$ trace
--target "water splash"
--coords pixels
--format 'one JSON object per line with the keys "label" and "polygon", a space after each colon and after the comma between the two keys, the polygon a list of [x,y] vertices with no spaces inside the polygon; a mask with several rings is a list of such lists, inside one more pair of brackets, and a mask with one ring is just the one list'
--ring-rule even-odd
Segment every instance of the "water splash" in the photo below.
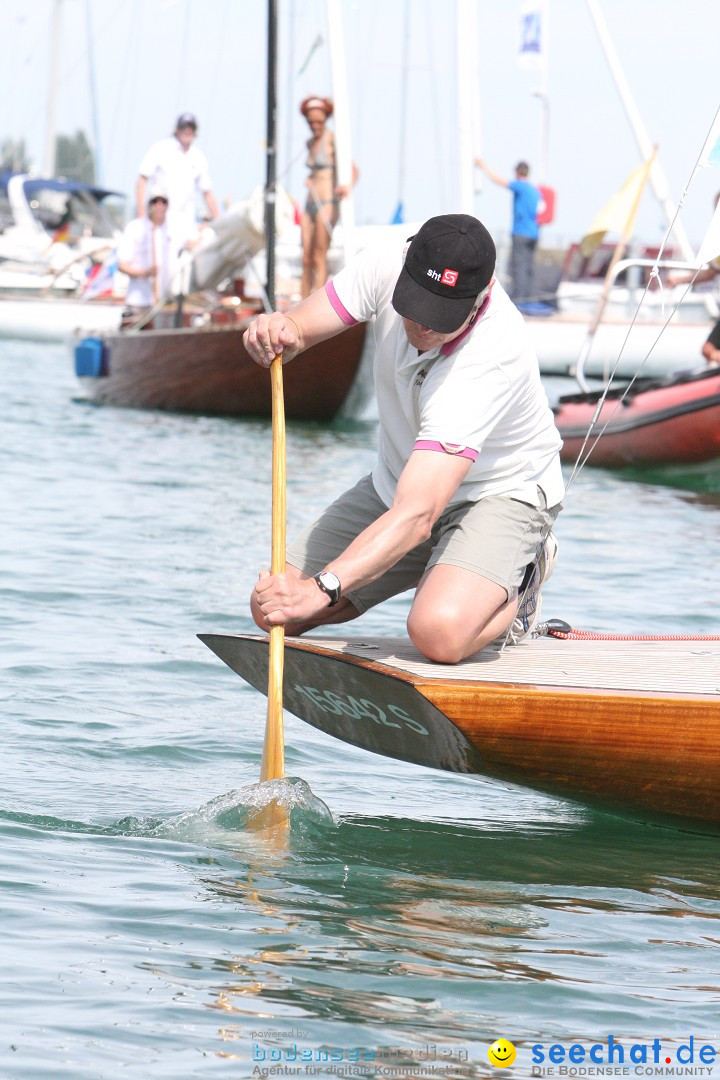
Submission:
{"label": "water splash", "polygon": [[250,831],[253,821],[259,813],[274,805],[280,808],[287,823],[289,837],[292,841],[309,839],[318,832],[336,828],[336,822],[328,806],[314,795],[306,781],[295,776],[281,779],[247,785],[214,798],[200,807],[166,820],[127,818],[117,824],[124,830],[163,838],[212,846],[237,848],[239,835]]}

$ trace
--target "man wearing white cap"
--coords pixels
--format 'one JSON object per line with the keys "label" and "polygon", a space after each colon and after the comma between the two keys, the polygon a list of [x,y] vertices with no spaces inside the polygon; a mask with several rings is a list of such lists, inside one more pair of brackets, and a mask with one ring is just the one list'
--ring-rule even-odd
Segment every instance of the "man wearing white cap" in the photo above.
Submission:
{"label": "man wearing white cap", "polygon": [[551,530],[564,493],[559,456],[560,441],[522,316],[495,279],[495,244],[482,223],[470,215],[452,214],[429,219],[404,249],[398,244],[363,251],[321,289],[287,312],[258,316],[245,332],[245,347],[256,362],[267,367],[281,351],[285,361],[356,322],[374,322],[374,370],[379,422],[378,459],[372,473],[342,495],[288,548],[285,574],[261,573],[250,600],[253,617],[263,630],[279,624],[292,634],[354,618],[391,596],[415,588],[407,626],[411,640],[428,659],[454,664],[495,641],[517,641],[536,630],[540,613],[540,588],[553,569],[558,547]]}
{"label": "man wearing white cap", "polygon": [[194,144],[198,127],[195,115],[183,112],[178,118],[174,134],[153,144],[141,160],[136,188],[137,213],[140,217],[144,210],[147,187],[158,185],[166,191],[169,202],[167,224],[175,250],[194,244],[198,234],[196,211],[197,195],[202,195],[211,218],[217,218],[219,211],[212,189],[207,160],[203,152]]}

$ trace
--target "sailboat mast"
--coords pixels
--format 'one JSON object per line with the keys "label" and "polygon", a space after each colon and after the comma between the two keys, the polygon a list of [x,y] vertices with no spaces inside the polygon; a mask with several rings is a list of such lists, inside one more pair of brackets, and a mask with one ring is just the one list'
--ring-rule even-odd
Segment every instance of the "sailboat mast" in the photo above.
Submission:
{"label": "sailboat mast", "polygon": [[[588,8],[604,53],[629,120],[643,159],[647,160],[653,154],[653,146],[645,128],[625,77],[601,12],[595,0],[587,0]],[[676,218],[676,208],[669,194],[667,180],[659,162],[655,159],[650,174],[650,184],[681,249],[684,259],[691,263],[694,259],[694,252],[684,228]]]}
{"label": "sailboat mast", "polygon": [[87,43],[91,109],[95,156],[94,180],[100,187],[104,182],[104,172],[102,162],[98,108],[98,101],[95,64],[91,8],[90,0],[85,0],[86,31]]}
{"label": "sailboat mast", "polygon": [[266,159],[265,215],[266,261],[266,292],[270,309],[275,310],[275,217],[276,195],[276,127],[277,95],[277,0],[268,0],[268,38]]}
{"label": "sailboat mast", "polygon": [[406,163],[407,98],[408,94],[410,29],[410,0],[405,0],[403,21],[404,25],[402,63],[402,77],[400,97],[400,106],[398,178],[397,189],[398,196],[394,218],[401,224],[404,220],[404,198]]}
{"label": "sailboat mast", "polygon": [[548,76],[549,70],[549,46],[548,42],[549,26],[549,0],[543,4],[541,11],[541,51],[539,59],[539,74],[540,84],[533,94],[539,99],[541,110],[538,171],[538,179],[544,184],[548,182],[549,131],[550,127],[550,110]]}
{"label": "sailboat mast", "polygon": [[328,31],[334,106],[337,179],[339,184],[349,189],[349,194],[342,200],[340,209],[343,231],[345,263],[355,254],[354,219],[354,198],[352,189],[353,175],[353,162],[351,144],[349,100],[342,19],[339,0],[326,0],[326,12]]}
{"label": "sailboat mast", "polygon": [[55,104],[57,93],[58,72],[61,22],[61,8],[62,0],[55,0],[53,14],[51,37],[51,56],[47,114],[46,139],[44,162],[44,172],[47,177],[53,177],[55,173]]}
{"label": "sailboat mast", "polygon": [[477,31],[475,0],[457,0],[456,9],[457,77],[457,115],[459,159],[457,173],[458,179],[457,210],[468,215],[474,214],[474,142],[476,122],[476,99],[475,88],[477,81],[476,53]]}

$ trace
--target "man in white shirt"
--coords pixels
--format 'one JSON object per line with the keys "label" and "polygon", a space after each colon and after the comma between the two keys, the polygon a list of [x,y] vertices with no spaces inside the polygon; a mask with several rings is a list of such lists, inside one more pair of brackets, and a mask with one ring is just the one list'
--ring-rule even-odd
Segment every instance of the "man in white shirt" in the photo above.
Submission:
{"label": "man in white shirt", "polygon": [[267,367],[281,351],[285,361],[355,322],[374,319],[375,379],[379,418],[378,462],[372,474],[342,496],[288,549],[285,574],[261,573],[250,603],[254,619],[263,630],[280,623],[293,635],[321,625],[346,621],[401,591],[416,589],[408,620],[408,634],[422,654],[437,662],[456,663],[498,639],[516,641],[534,631],[540,613],[539,590],[553,568],[558,548],[551,529],[564,497],[559,451],[561,445],[523,318],[494,278],[495,244],[483,224],[469,215],[445,215],[428,220],[404,251],[399,245],[362,252],[334,278],[289,312],[259,316],[245,332],[245,346],[257,363]]}
{"label": "man in white shirt", "polygon": [[129,278],[125,300],[126,306],[122,319],[122,328],[128,328],[138,323],[155,304],[170,298],[176,263],[167,226],[168,198],[163,188],[152,188],[149,193],[146,215],[129,221],[118,246],[118,270]]}
{"label": "man in white shirt", "polygon": [[141,161],[136,189],[137,212],[139,217],[143,212],[147,187],[157,185],[165,189],[169,200],[168,227],[172,241],[178,251],[182,248],[194,246],[199,234],[196,213],[197,195],[202,195],[211,218],[217,218],[219,211],[212,189],[207,160],[203,152],[194,144],[198,126],[195,116],[184,112],[178,119],[174,134],[153,144]]}

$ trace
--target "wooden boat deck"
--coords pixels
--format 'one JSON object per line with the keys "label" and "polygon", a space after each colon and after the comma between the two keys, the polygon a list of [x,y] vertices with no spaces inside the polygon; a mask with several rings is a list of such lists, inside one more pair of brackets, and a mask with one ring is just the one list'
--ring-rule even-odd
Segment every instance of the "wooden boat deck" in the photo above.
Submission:
{"label": "wooden boat deck", "polygon": [[497,651],[487,650],[457,665],[436,664],[427,660],[404,638],[363,638],[342,640],[318,638],[287,639],[294,643],[332,650],[347,657],[357,657],[424,680],[481,682],[652,693],[669,693],[687,696],[712,695],[720,700],[720,638],[707,640],[577,640],[542,637]]}
{"label": "wooden boat deck", "polygon": [[[369,751],[421,765],[522,784],[552,794],[647,818],[700,823],[720,830],[720,637],[680,640],[607,640],[540,638],[501,650],[490,648],[455,666],[428,662],[405,638],[285,638],[283,696],[286,709],[328,734]],[[201,634],[201,640],[251,685],[266,694],[268,686],[268,640],[266,636]]]}

